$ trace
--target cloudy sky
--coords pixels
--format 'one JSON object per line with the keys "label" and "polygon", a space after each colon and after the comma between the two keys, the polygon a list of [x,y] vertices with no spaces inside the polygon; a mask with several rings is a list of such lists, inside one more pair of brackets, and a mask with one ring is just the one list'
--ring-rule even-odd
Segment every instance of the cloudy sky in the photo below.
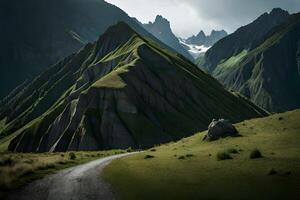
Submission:
{"label": "cloudy sky", "polygon": [[275,7],[280,7],[292,13],[300,12],[300,0],[105,0],[119,7],[129,14],[130,16],[135,17],[140,21],[144,23],[154,20],[156,15],[159,14],[165,17],[171,22],[171,26],[175,34],[181,37],[187,37],[194,34],[197,34],[201,29],[208,33],[213,29],[217,30],[224,29],[229,32],[232,32],[239,27],[252,21],[264,12],[268,12]]}

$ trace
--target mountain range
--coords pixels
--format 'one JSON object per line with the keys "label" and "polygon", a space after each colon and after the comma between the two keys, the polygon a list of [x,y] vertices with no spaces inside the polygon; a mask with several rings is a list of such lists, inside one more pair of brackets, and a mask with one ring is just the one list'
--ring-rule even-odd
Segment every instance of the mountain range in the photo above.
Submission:
{"label": "mountain range", "polygon": [[78,52],[65,58],[38,76],[31,82],[22,86],[5,102],[0,105],[0,130],[2,139],[10,151],[25,152],[34,152],[80,150],[91,150],[132,147],[137,148],[144,148],[160,143],[179,139],[205,129],[212,118],[224,117],[233,121],[256,117],[265,116],[267,113],[239,95],[235,95],[225,90],[216,80],[197,68],[193,63],[173,52],[162,48],[154,41],[141,35],[124,22],[111,27],[94,43],[89,43]]}
{"label": "mountain range", "polygon": [[212,48],[208,50],[204,57],[198,60],[198,65],[203,69],[210,73],[229,89],[239,92],[249,98],[258,105],[272,112],[280,112],[294,109],[300,107],[300,89],[299,91],[300,82],[299,63],[300,19],[299,14],[290,15],[288,12],[278,8],[273,10],[269,13],[265,13],[251,23],[239,29],[235,32],[216,43]]}
{"label": "mountain range", "polygon": [[185,40],[187,44],[192,44],[201,46],[202,45],[209,47],[213,46],[216,42],[223,38],[227,36],[228,34],[226,31],[222,30],[218,31],[212,30],[211,34],[209,35],[205,35],[205,33],[201,30],[196,36],[194,35],[190,37]]}
{"label": "mountain range", "polygon": [[149,22],[148,24],[144,24],[142,25],[147,31],[153,35],[158,39],[161,41],[164,41],[164,43],[171,47],[179,53],[183,55],[187,58],[193,61],[193,59],[192,57],[186,49],[181,45],[180,44],[179,40],[174,34],[171,29],[169,21],[160,15],[157,15],[154,22]]}
{"label": "mountain range", "polygon": [[[2,0],[0,3],[0,23],[1,27],[0,38],[1,45],[0,50],[0,98],[4,97],[13,89],[22,83],[28,82],[38,74],[42,72],[48,67],[54,64],[61,59],[77,51],[89,42],[96,41],[99,36],[110,26],[120,21],[124,21],[144,36],[149,37],[155,40],[155,37],[146,31],[137,20],[130,17],[121,9],[102,0],[37,0],[28,0],[24,1],[12,0]],[[160,41],[156,40],[163,48],[169,48],[174,44],[169,44],[169,39],[165,41]],[[179,44],[178,51],[186,56],[190,56]]]}
{"label": "mountain range", "polygon": [[199,59],[200,55],[202,57],[211,46],[213,46],[216,42],[225,37],[228,35],[226,31],[222,30],[221,31],[217,31],[213,30],[210,35],[207,35],[207,37],[203,31],[201,31],[195,36],[190,37],[186,39],[179,38],[179,40],[182,46],[192,55],[194,59]]}

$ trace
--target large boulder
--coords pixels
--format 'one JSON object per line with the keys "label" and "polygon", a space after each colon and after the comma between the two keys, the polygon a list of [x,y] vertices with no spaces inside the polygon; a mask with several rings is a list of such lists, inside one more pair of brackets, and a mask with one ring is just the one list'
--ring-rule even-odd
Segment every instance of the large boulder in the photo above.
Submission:
{"label": "large boulder", "polygon": [[207,140],[209,141],[216,140],[220,138],[231,136],[237,136],[239,135],[237,129],[231,124],[229,120],[221,119],[218,120],[214,119],[213,119],[208,128],[208,133],[204,138],[203,140]]}

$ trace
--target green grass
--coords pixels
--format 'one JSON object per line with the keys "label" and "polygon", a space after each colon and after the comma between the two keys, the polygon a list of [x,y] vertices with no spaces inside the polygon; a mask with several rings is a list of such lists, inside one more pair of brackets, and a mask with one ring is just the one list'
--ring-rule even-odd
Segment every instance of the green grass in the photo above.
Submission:
{"label": "green grass", "polygon": [[221,68],[225,68],[226,69],[231,68],[236,66],[236,63],[240,62],[246,55],[247,57],[248,51],[246,50],[241,51],[239,54],[238,54],[229,58],[229,59],[222,63],[220,65]]}
{"label": "green grass", "polygon": [[101,151],[79,152],[52,153],[0,153],[0,197],[5,192],[16,189],[32,181],[54,172],[61,169],[73,166],[87,162],[92,160],[111,155],[122,153],[126,152],[122,150],[112,150],[108,151]]}
{"label": "green grass", "polygon": [[[206,132],[198,133],[191,137],[183,139],[178,142],[155,147],[156,151],[149,150],[145,152],[129,157],[116,160],[104,169],[104,175],[106,180],[112,184],[120,198],[125,199],[218,199],[290,199],[294,196],[299,196],[300,174],[300,110],[274,115],[266,118],[250,120],[235,124],[242,137],[230,138],[226,138],[211,142],[201,141]],[[220,161],[216,159],[218,152],[225,152],[230,155],[233,159]],[[258,149],[264,156],[258,159],[250,159],[250,154],[254,149]],[[152,159],[144,159],[147,154],[156,157]],[[191,157],[184,156],[188,154],[194,155]],[[282,120],[278,119],[283,116]]]}

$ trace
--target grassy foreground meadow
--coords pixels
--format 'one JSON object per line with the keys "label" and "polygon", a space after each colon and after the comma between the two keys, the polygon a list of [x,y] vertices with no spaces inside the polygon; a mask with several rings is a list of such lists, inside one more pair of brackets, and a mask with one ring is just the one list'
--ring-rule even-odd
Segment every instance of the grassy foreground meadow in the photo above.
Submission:
{"label": "grassy foreground meadow", "polygon": [[117,154],[126,152],[122,150],[110,150],[108,151],[98,151],[76,152],[54,153],[0,153],[0,198],[4,193],[18,188],[36,179],[41,178],[46,175],[54,172],[58,170],[66,168],[104,157]]}
{"label": "grassy foreground meadow", "polygon": [[233,138],[229,137],[212,142],[201,141],[206,132],[197,133],[193,136],[174,143],[163,145],[133,156],[116,160],[106,167],[104,171],[104,176],[112,185],[121,199],[243,199],[291,199],[300,197],[300,109],[282,114],[278,114],[265,118],[249,120],[236,124],[237,128],[242,136]]}

